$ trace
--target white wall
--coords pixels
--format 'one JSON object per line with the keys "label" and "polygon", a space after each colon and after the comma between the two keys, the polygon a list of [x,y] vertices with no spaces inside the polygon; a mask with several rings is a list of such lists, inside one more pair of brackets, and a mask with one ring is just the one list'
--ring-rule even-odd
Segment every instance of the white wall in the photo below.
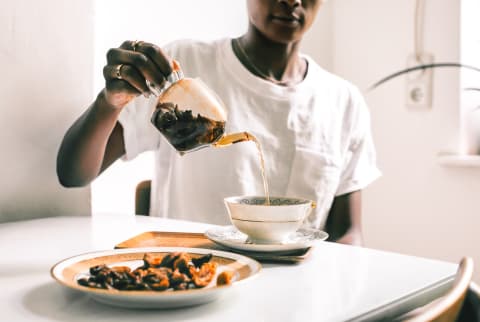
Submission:
{"label": "white wall", "polygon": [[0,81],[1,115],[0,122],[0,145],[2,152],[0,164],[0,222],[46,216],[83,214],[88,215],[90,210],[89,199],[89,189],[64,189],[58,183],[55,171],[56,154],[63,135],[68,127],[84,108],[92,98],[91,85],[92,77],[93,55],[92,1],[65,1],[57,0],[39,1],[19,0],[17,1],[3,1],[0,13],[0,55],[2,70]]}
{"label": "white wall", "polygon": [[[480,66],[480,21],[478,17],[480,13],[480,1],[476,0],[462,0],[461,15],[461,49],[460,53],[462,63],[474,66]],[[461,93],[462,117],[462,132],[460,133],[462,141],[460,148],[462,152],[480,154],[480,91],[471,91],[463,90]],[[480,73],[465,69],[461,69],[461,88],[480,88]]]}
{"label": "white wall", "polygon": [[[447,168],[439,165],[436,157],[439,152],[458,149],[460,115],[459,96],[459,70],[439,69],[434,71],[434,87],[433,107],[429,110],[412,110],[405,107],[405,78],[401,77],[391,81],[372,92],[365,93],[372,115],[374,138],[377,148],[379,165],[384,175],[364,192],[364,228],[367,246],[397,252],[457,262],[463,254],[473,256],[477,265],[480,265],[480,233],[480,215],[478,202],[480,195],[480,168]],[[334,0],[333,54],[334,71],[364,89],[384,76],[405,67],[407,55],[413,52],[414,0]],[[460,57],[459,49],[460,1],[444,0],[426,0],[425,50],[435,54],[435,61],[458,61]],[[477,268],[475,279],[480,281],[480,274]]]}

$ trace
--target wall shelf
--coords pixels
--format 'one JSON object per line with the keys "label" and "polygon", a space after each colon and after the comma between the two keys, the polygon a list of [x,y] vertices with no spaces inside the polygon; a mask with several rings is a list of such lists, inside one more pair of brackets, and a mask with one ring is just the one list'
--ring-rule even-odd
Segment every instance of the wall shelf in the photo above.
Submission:
{"label": "wall shelf", "polygon": [[437,156],[438,163],[443,166],[452,167],[480,167],[480,155],[455,154],[441,154]]}

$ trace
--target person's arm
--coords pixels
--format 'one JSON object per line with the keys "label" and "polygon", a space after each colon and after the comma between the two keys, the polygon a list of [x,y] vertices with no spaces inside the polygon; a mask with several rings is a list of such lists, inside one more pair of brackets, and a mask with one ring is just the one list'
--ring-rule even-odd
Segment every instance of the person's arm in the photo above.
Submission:
{"label": "person's arm", "polygon": [[57,175],[60,183],[66,187],[74,187],[85,186],[93,180],[105,169],[125,153],[125,147],[122,127],[117,120],[121,111],[132,99],[141,94],[149,95],[150,91],[146,81],[159,89],[164,84],[167,76],[172,72],[171,59],[158,47],[149,43],[126,41],[118,48],[110,49],[107,55],[107,63],[103,71],[106,83],[104,88],[93,103],[68,130],[64,137],[57,155]]}
{"label": "person's arm", "polygon": [[329,235],[329,241],[333,241],[346,244],[361,246],[363,245],[363,241],[361,223],[361,191],[360,190],[345,194],[335,197],[327,218],[325,230]]}
{"label": "person's arm", "polygon": [[105,169],[125,153],[122,126],[117,122],[118,114],[122,110],[111,105],[106,101],[104,90],[98,96],[94,103],[81,115],[69,129],[65,135],[60,147],[57,157],[57,172],[58,178],[61,184],[66,187],[77,187],[87,185],[94,179]]}

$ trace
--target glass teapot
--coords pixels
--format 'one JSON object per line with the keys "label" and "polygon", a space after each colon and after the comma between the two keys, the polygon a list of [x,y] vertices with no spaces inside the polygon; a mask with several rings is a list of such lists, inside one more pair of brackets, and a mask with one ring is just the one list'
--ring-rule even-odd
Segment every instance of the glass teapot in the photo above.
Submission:
{"label": "glass teapot", "polygon": [[225,127],[227,116],[223,102],[207,85],[198,78],[185,78],[178,62],[173,61],[173,72],[167,79],[166,85],[159,90],[147,83],[153,93],[158,96],[157,106],[151,117],[151,122],[163,135],[172,146],[181,154],[197,150],[207,146],[222,147],[238,142],[254,140],[253,136],[246,132],[242,132],[225,135]]}

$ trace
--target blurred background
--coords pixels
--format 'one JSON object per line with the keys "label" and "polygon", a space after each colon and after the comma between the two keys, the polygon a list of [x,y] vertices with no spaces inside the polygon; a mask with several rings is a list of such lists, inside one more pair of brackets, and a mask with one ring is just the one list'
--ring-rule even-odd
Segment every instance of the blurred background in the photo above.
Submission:
{"label": "blurred background", "polygon": [[[415,31],[419,29],[416,0],[331,0],[325,4],[303,44],[303,50],[325,68],[356,84],[363,92],[371,111],[373,132],[382,177],[365,190],[363,204],[365,241],[367,247],[456,262],[464,255],[472,256],[479,265],[480,225],[480,164],[477,145],[470,137],[477,123],[480,92],[463,90],[467,87],[480,87],[479,73],[461,69],[435,69],[428,78],[400,76],[371,91],[367,90],[376,81],[408,66],[408,58],[416,51]],[[245,1],[205,0],[93,0],[71,1],[49,0],[3,1],[0,16],[1,99],[0,142],[2,153],[0,164],[0,222],[59,215],[87,215],[99,213],[134,213],[134,185],[152,175],[152,155],[145,153],[132,162],[118,162],[87,188],[65,189],[58,184],[55,172],[56,154],[65,131],[86,108],[103,86],[102,70],[108,48],[118,46],[125,40],[141,39],[161,45],[178,38],[212,39],[240,35],[247,26]],[[433,56],[434,62],[449,61],[480,66],[480,19],[479,0],[425,0],[421,23],[421,48]],[[412,102],[411,84],[423,90],[427,102]],[[480,274],[477,269],[475,280],[480,283]]]}

